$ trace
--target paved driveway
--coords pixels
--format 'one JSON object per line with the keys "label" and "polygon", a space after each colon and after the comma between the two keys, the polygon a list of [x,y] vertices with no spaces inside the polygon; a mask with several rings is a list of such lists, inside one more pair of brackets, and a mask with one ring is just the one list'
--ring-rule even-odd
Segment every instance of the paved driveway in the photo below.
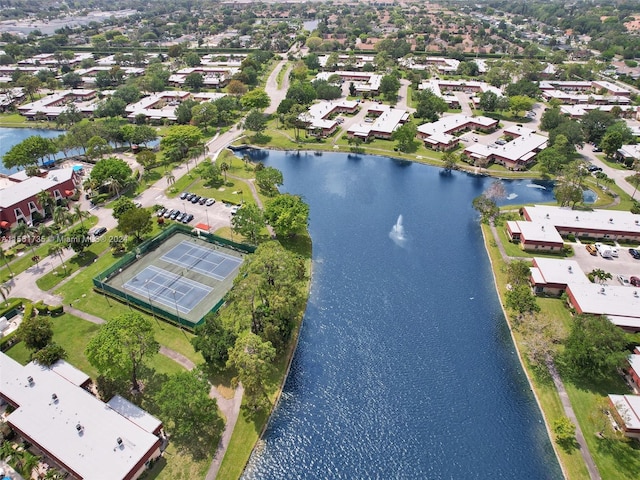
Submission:
{"label": "paved driveway", "polygon": [[630,276],[634,275],[640,277],[640,261],[633,258],[628,252],[629,247],[618,247],[619,253],[619,258],[603,258],[598,255],[594,256],[590,255],[583,244],[574,244],[575,255],[571,259],[577,261],[585,275],[595,269],[601,269],[606,272],[611,273],[614,278],[606,282],[611,285],[619,285],[619,282],[614,277],[618,274]]}

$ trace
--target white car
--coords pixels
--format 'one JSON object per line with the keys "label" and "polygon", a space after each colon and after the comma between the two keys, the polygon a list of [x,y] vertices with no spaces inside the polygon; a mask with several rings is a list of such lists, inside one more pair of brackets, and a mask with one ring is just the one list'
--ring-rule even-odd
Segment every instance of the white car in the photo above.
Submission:
{"label": "white car", "polygon": [[240,206],[235,205],[237,206],[232,206],[231,209],[231,214],[234,215],[237,213],[240,208]]}
{"label": "white car", "polygon": [[616,276],[617,280],[624,286],[630,286],[630,282],[628,277],[620,274]]}
{"label": "white car", "polygon": [[210,198],[206,200],[205,204],[206,206],[210,206],[214,204],[216,200],[214,198]]}

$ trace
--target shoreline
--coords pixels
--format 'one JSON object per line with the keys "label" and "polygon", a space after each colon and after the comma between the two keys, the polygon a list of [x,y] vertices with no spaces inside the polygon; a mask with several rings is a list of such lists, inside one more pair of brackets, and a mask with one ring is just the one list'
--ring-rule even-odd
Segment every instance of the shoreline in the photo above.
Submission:
{"label": "shoreline", "polygon": [[[502,296],[500,292],[495,272],[496,267],[489,251],[489,246],[487,242],[487,235],[481,225],[481,230],[486,253],[491,267],[491,271],[495,289],[510,335],[513,344],[521,367],[527,379],[529,388],[533,395],[543,420],[548,437],[563,475],[564,479],[569,479],[566,469],[560,457],[558,447],[553,438],[553,433],[551,429],[547,415],[543,408],[533,381],[525,365],[525,361],[518,343],[515,337],[509,316],[507,313]],[[497,243],[500,240],[496,239]]]}

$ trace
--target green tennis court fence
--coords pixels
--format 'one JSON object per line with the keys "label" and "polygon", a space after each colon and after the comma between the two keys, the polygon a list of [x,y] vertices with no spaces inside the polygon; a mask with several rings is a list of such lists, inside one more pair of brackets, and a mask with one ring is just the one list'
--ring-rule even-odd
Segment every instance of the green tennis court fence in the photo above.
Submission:
{"label": "green tennis court fence", "polygon": [[[179,316],[154,305],[150,303],[126,294],[126,292],[117,289],[106,283],[115,273],[126,268],[146,253],[158,247],[167,239],[175,234],[180,233],[205,240],[210,243],[219,245],[245,253],[253,253],[256,247],[231,241],[215,235],[201,232],[200,235],[193,232],[192,228],[179,224],[173,224],[158,235],[138,245],[134,252],[129,252],[116,262],[93,278],[94,289],[153,315],[185,327],[191,329],[203,322],[204,316],[195,324]],[[226,302],[224,297],[208,312],[215,312]]]}

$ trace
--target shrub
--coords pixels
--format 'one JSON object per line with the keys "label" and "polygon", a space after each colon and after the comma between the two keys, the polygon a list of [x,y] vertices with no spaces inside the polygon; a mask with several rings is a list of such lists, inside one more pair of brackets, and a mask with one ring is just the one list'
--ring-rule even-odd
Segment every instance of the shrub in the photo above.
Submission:
{"label": "shrub", "polygon": [[33,315],[33,308],[34,308],[32,303],[26,303],[24,309],[23,315],[23,319],[28,319],[32,317]]}
{"label": "shrub", "polygon": [[33,355],[33,360],[34,360],[41,365],[46,366],[50,366],[57,362],[58,360],[66,358],[67,354],[63,347],[55,343],[51,343],[39,350]]}
{"label": "shrub", "polygon": [[14,345],[20,341],[17,335],[17,330],[16,330],[0,338],[0,351],[4,352],[9,349]]}
{"label": "shrub", "polygon": [[48,306],[41,301],[37,301],[33,306],[37,312],[38,315],[49,315]]}
{"label": "shrub", "polygon": [[62,314],[63,312],[63,305],[61,304],[59,305],[53,306],[49,306],[48,309],[48,313],[53,316],[57,316]]}
{"label": "shrub", "polygon": [[573,242],[577,241],[576,240],[576,239],[575,235],[571,233],[572,234],[568,234],[567,237],[568,241]]}
{"label": "shrub", "polygon": [[1,304],[0,313],[0,317],[7,316],[8,316],[8,313],[22,306],[23,302],[23,300],[21,299],[16,298],[12,299],[9,299],[7,303],[3,303]]}

